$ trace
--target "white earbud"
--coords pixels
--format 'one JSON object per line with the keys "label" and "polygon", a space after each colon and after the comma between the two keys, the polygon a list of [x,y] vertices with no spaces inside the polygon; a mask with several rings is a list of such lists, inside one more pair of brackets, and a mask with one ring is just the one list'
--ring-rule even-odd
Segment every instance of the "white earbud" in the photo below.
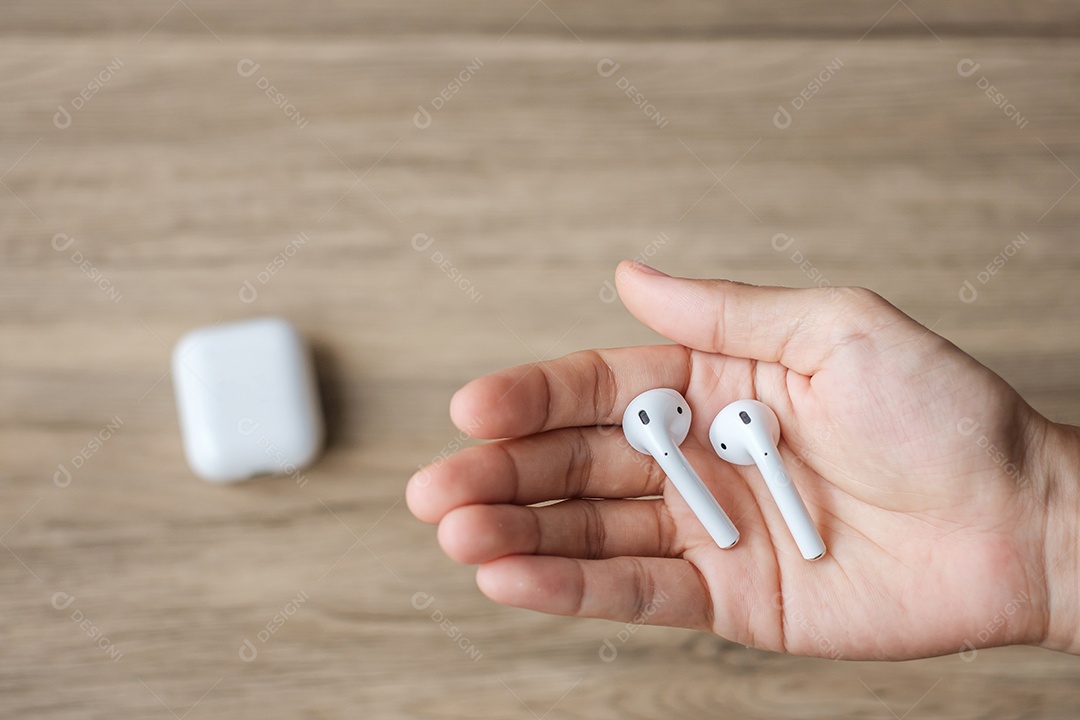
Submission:
{"label": "white earbud", "polygon": [[622,427],[628,443],[639,452],[653,456],[670,480],[720,548],[734,547],[740,536],[729,518],[684,456],[679,447],[687,436],[691,422],[690,408],[685,399],[675,390],[662,388],[647,391],[636,397],[628,406],[623,416]]}
{"label": "white earbud", "polygon": [[826,548],[800,496],[784,466],[777,447],[780,435],[779,421],[775,413],[765,404],[755,400],[740,400],[727,405],[715,418],[710,428],[710,440],[716,452],[722,459],[737,465],[757,465],[803,557],[808,560],[818,559],[825,554]]}

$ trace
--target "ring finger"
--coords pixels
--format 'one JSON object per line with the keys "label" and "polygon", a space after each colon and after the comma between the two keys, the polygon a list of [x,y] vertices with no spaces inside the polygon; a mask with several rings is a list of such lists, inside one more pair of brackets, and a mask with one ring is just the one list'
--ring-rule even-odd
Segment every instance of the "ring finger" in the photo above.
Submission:
{"label": "ring finger", "polygon": [[438,537],[443,550],[456,561],[469,564],[480,564],[509,555],[548,555],[587,559],[602,559],[623,556],[676,557],[683,551],[677,542],[675,525],[663,500],[570,500],[542,507],[524,507],[516,505],[471,505],[455,509],[445,516],[439,526]]}

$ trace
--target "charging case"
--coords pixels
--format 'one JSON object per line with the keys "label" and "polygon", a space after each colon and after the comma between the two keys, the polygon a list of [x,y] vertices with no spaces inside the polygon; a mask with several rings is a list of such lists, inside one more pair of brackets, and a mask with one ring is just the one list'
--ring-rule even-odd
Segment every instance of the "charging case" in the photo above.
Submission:
{"label": "charging case", "polygon": [[194,329],[179,340],[172,353],[172,374],[186,461],[195,474],[209,482],[228,483],[263,474],[301,476],[299,470],[314,461],[323,443],[324,429],[311,356],[299,333],[288,321],[277,317],[267,317]]}

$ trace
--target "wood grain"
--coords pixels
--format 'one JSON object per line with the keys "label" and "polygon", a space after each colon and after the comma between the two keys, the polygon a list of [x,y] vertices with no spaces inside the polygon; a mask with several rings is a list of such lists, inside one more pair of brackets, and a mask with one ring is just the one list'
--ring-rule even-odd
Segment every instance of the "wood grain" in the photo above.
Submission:
{"label": "wood grain", "polygon": [[1076,37],[1080,32],[1080,7],[1070,2],[1007,0],[989,3],[966,0],[940,4],[927,0],[837,0],[808,7],[792,0],[763,3],[741,0],[722,2],[609,0],[581,3],[570,0],[511,0],[507,2],[479,2],[460,0],[401,4],[390,0],[312,0],[300,8],[285,3],[251,0],[217,3],[207,0],[121,0],[84,3],[76,13],[62,0],[9,0],[0,31],[30,35],[98,33],[157,33],[242,35],[259,34],[290,35],[313,33],[367,38],[401,34],[442,35],[446,33],[493,35],[550,35],[562,39],[610,37],[655,38],[840,37],[856,39],[872,33],[875,38],[903,36],[930,37]]}
{"label": "wood grain", "polygon": [[[620,626],[537,615],[492,605],[475,590],[471,572],[440,555],[432,529],[410,519],[400,494],[408,475],[456,440],[445,409],[454,388],[483,371],[584,348],[654,342],[606,292],[618,259],[646,255],[667,271],[790,285],[869,285],[998,371],[1049,417],[1080,423],[1077,250],[1080,98],[1076,6],[1062,3],[928,4],[832,4],[819,11],[781,4],[363,3],[189,3],[10,3],[0,24],[0,458],[0,706],[12,717],[463,717],[890,717],[1072,717],[1080,697],[1075,659],[1032,649],[1008,649],[895,665],[806,660],[763,653],[683,630],[643,628],[607,663],[598,651]],[[167,368],[170,346],[190,327],[258,314],[285,314],[315,345],[332,437],[324,458],[304,475],[219,488],[195,481],[183,464]],[[119,429],[59,488],[53,475],[116,419]],[[1030,240],[984,285],[976,275],[1020,233]],[[985,76],[1027,122],[1021,129],[978,85]],[[431,101],[471,64],[473,74],[437,110]],[[258,277],[302,232],[306,238],[266,282]],[[832,63],[832,76],[796,110],[791,102]],[[651,119],[619,85],[624,77],[656,111]],[[110,66],[109,78],[76,110],[73,100]],[[295,612],[263,642],[258,633],[291,607]],[[104,650],[78,624],[84,618],[110,641]],[[294,109],[290,117],[260,85],[272,85]],[[973,304],[958,297],[966,279],[979,289]],[[796,239],[787,251],[773,249],[778,232]],[[239,297],[246,280],[259,294],[250,305]],[[790,127],[773,123],[779,105],[789,109]],[[967,78],[956,69],[967,58],[981,66]],[[430,127],[413,122],[420,106],[429,110]],[[53,123],[59,107],[68,109],[70,126]],[[597,70],[606,59],[620,65],[609,77]],[[239,656],[247,640],[257,652],[249,663]]]}

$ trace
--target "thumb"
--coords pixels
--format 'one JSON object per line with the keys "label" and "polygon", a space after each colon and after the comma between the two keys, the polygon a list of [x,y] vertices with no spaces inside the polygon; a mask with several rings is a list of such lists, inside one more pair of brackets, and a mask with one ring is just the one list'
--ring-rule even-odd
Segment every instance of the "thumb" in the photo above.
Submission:
{"label": "thumb", "polygon": [[694,349],[769,362],[777,362],[808,377],[818,371],[834,349],[880,323],[886,307],[898,312],[874,293],[860,288],[821,288],[801,289],[755,286],[723,280],[692,279],[672,277],[635,261],[622,261],[616,272],[617,289],[624,304],[639,321],[670,340]]}

